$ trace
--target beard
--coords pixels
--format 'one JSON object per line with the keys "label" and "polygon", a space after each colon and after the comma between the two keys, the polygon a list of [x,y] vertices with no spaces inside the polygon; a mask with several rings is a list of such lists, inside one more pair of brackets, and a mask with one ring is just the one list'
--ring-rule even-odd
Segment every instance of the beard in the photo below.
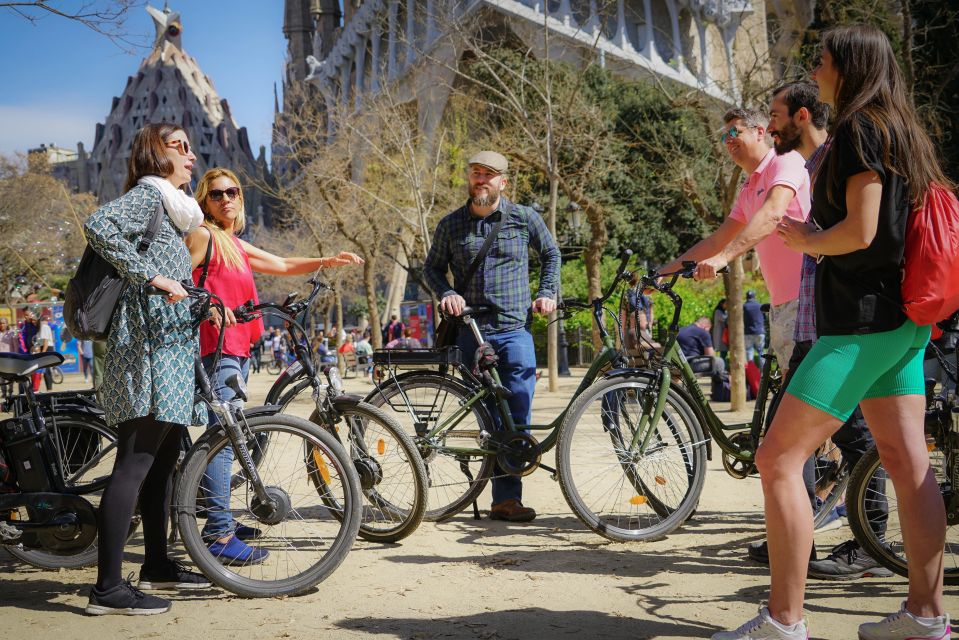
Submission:
{"label": "beard", "polygon": [[801,140],[801,130],[790,122],[781,128],[774,139],[774,149],[778,155],[783,155],[795,150],[800,146]]}
{"label": "beard", "polygon": [[469,189],[470,200],[472,204],[478,207],[488,207],[495,203],[499,195],[499,192],[494,192],[488,185],[485,189],[473,188]]}

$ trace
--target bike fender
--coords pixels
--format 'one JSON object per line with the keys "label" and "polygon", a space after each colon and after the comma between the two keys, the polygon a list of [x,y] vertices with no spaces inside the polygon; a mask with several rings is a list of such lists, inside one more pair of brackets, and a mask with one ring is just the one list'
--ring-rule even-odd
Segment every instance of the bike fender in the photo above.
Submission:
{"label": "bike fender", "polygon": [[281,412],[282,408],[281,406],[266,404],[268,405],[257,406],[246,408],[244,408],[242,412],[244,417],[250,418],[275,415]]}
{"label": "bike fender", "polygon": [[357,394],[345,394],[347,393],[336,396],[336,397],[332,399],[332,403],[337,409],[353,407],[364,401],[364,397]]}

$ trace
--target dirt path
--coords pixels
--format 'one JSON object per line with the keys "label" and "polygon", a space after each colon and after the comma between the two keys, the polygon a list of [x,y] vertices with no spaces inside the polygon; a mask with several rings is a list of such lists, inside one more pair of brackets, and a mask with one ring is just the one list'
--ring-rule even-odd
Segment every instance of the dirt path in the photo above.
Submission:
{"label": "dirt path", "polygon": [[[473,519],[468,512],[442,524],[424,523],[414,535],[397,545],[377,545],[358,540],[343,565],[313,592],[293,599],[242,600],[214,590],[192,594],[173,594],[174,606],[169,614],[140,618],[117,617],[93,618],[82,615],[88,587],[95,580],[95,569],[49,572],[24,567],[0,550],[0,625],[6,638],[71,639],[178,637],[205,640],[279,638],[410,639],[471,638],[494,640],[571,638],[586,639],[703,638],[722,628],[734,627],[753,615],[768,591],[767,568],[745,560],[745,544],[763,537],[761,490],[757,479],[735,480],[724,472],[718,457],[711,462],[699,510],[685,526],[664,541],[628,544],[611,543],[586,530],[569,510],[556,483],[542,470],[526,479],[525,501],[541,515],[531,524],[517,525]],[[904,578],[840,583],[810,582],[807,606],[814,638],[855,638],[857,624],[897,609],[906,591]],[[558,395],[547,393],[545,380],[538,385],[533,419],[552,417],[565,403],[577,380],[565,380]],[[816,538],[821,553],[850,535],[846,527]],[[262,400],[271,381],[265,372],[251,378],[251,397]],[[128,549],[124,571],[138,572],[142,549],[137,541]],[[947,590],[947,608],[959,615],[959,588]],[[347,388],[361,394],[371,389],[367,382],[350,380]],[[308,416],[309,406],[301,403],[294,412]],[[489,489],[479,503],[488,510]],[[551,452],[543,460],[552,465]],[[72,375],[65,384],[78,383]]]}

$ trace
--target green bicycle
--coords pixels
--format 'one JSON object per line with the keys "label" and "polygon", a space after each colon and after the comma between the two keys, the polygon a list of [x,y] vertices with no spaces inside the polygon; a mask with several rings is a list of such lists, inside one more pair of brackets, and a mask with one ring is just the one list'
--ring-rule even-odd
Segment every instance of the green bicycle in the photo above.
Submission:
{"label": "green bicycle", "polygon": [[[725,424],[712,408],[697,380],[695,372],[678,345],[679,319],[683,303],[682,298],[673,288],[680,277],[691,278],[696,266],[695,262],[684,262],[681,270],[670,274],[659,274],[652,272],[640,278],[637,290],[654,290],[667,297],[673,306],[673,315],[669,324],[661,353],[651,349],[646,351],[647,358],[643,366],[653,381],[653,396],[650,400],[651,409],[644,413],[646,419],[653,419],[658,415],[656,410],[665,384],[670,383],[671,390],[680,395],[692,410],[700,429],[708,435],[710,443],[707,449],[708,458],[712,460],[712,442],[720,448],[724,468],[731,477],[742,479],[757,473],[754,461],[755,452],[769,425],[777,404],[783,380],[775,355],[767,352],[764,357],[764,364],[751,420],[744,423]],[[851,470],[840,454],[838,447],[830,441],[825,441],[814,456],[815,492],[819,506],[814,517],[814,526],[819,527],[829,516],[833,508],[842,498],[849,481]],[[763,312],[768,314],[769,306],[763,305]]]}
{"label": "green bicycle", "polygon": [[[374,353],[376,388],[365,401],[390,410],[413,436],[427,467],[429,494],[426,519],[437,521],[452,517],[472,503],[478,516],[475,500],[498,468],[502,474],[525,476],[540,468],[551,472],[560,483],[571,509],[589,528],[612,540],[639,540],[664,536],[681,524],[696,505],[705,476],[706,443],[693,411],[679,393],[667,387],[653,420],[637,419],[638,409],[649,395],[650,373],[627,368],[627,360],[605,325],[605,314],[616,315],[604,306],[619,285],[633,276],[625,269],[632,252],[627,253],[605,293],[588,304],[568,300],[562,307],[567,311],[589,308],[604,344],[565,409],[548,424],[518,425],[512,420],[507,402],[510,392],[501,385],[495,367],[495,353],[488,349],[474,317],[489,310],[473,307],[454,320],[475,334],[481,356],[475,369],[464,364],[456,348],[402,351],[392,350]],[[542,455],[556,446],[556,469],[543,464]],[[397,374],[399,367],[439,365],[441,371],[420,369]],[[604,390],[594,416],[592,402],[600,385]],[[497,413],[502,429],[494,427],[493,412]],[[602,508],[593,501],[593,495],[601,495]]]}

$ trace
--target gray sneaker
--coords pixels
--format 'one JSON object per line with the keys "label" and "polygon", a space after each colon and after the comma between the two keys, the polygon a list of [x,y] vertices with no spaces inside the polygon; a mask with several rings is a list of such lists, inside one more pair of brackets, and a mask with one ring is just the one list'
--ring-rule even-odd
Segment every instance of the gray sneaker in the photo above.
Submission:
{"label": "gray sneaker", "polygon": [[711,640],[809,640],[809,635],[805,619],[789,627],[785,627],[780,623],[774,621],[766,607],[761,607],[757,616],[733,631],[719,632],[711,636]]}
{"label": "gray sneaker", "polygon": [[891,577],[893,572],[882,566],[853,540],[849,540],[833,548],[832,552],[824,560],[811,561],[808,566],[808,576],[814,578],[828,580],[856,579],[866,577]]}

